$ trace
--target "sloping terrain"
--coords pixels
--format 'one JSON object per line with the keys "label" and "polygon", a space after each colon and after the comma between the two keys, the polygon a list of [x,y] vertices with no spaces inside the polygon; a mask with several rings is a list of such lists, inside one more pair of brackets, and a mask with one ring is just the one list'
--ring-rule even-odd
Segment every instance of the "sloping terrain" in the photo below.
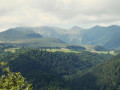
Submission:
{"label": "sloping terrain", "polygon": [[46,26],[37,28],[33,28],[34,31],[35,29],[35,32],[39,33],[45,37],[52,38],[50,37],[55,38],[56,38],[61,40],[65,42],[70,44],[83,45],[96,45],[103,46],[108,49],[115,49],[120,47],[120,26],[114,25],[112,25],[107,27],[97,26],[93,27],[89,29],[83,29],[79,27],[76,26],[72,28],[68,29],[63,29],[55,27],[48,27]]}
{"label": "sloping terrain", "polygon": [[[112,57],[111,55],[103,54],[97,54],[88,52],[74,53],[55,52],[49,52],[44,50],[34,49],[27,49],[23,48],[25,49],[20,49],[18,50],[14,53],[6,52],[2,52],[4,53],[0,54],[0,62],[5,61],[9,62],[8,63],[9,68],[10,66],[11,71],[17,72],[21,72],[22,74],[27,80],[28,81],[33,84],[33,90],[59,90],[80,90],[85,86],[79,85],[81,83],[82,79],[80,81],[78,77],[84,74],[85,71]],[[74,77],[73,76],[79,72],[83,72],[79,74],[78,75],[78,76]],[[78,82],[75,80],[79,80],[79,81]],[[82,78],[85,79],[86,81],[86,78]],[[85,83],[84,83],[84,84],[88,85]],[[77,84],[78,86],[76,86]],[[78,89],[76,88],[78,87]],[[82,90],[84,90],[83,88]],[[86,90],[88,90],[87,88]],[[93,90],[92,88],[91,90]],[[89,83],[89,80],[88,81]],[[75,82],[77,83],[74,83]],[[80,86],[82,87],[79,87]]]}
{"label": "sloping terrain", "polygon": [[14,40],[25,39],[42,38],[40,37],[45,38],[52,38],[63,41],[63,42],[74,45],[95,45],[102,46],[108,49],[119,49],[120,47],[120,26],[114,25],[106,27],[99,26],[96,26],[89,29],[83,29],[79,27],[76,26],[72,28],[68,29],[64,29],[56,27],[50,27],[46,26],[40,27],[19,27],[11,29],[8,30],[0,33],[0,40],[7,40],[5,41],[9,40],[13,41]]}
{"label": "sloping terrain", "polygon": [[[0,40],[6,40],[7,41],[12,40],[10,41],[23,39],[36,38],[41,38],[42,36],[40,34],[36,33],[32,30],[31,30],[28,28],[12,28],[14,29],[9,29],[6,31],[0,33]],[[28,29],[28,30],[27,31],[27,29]]]}
{"label": "sloping terrain", "polygon": [[65,45],[64,42],[60,41],[62,40],[51,38],[43,38],[42,35],[39,34],[35,32],[32,28],[27,28],[27,27],[25,28],[20,27],[16,28],[10,29],[6,31],[0,33],[0,43],[7,43],[7,44],[9,43],[14,45],[15,43],[15,46],[31,47],[35,48],[36,47],[60,47]]}
{"label": "sloping terrain", "polygon": [[72,80],[73,88],[73,89],[78,90],[119,90],[120,88],[120,54],[118,55],[111,60],[105,62],[96,66],[93,68],[89,70],[85,73],[84,74],[80,73],[79,73],[73,77],[77,78]]}
{"label": "sloping terrain", "polygon": [[[44,27],[38,28],[37,27],[36,32],[39,33],[45,37],[49,37],[50,39],[50,37],[59,39],[65,42],[70,44],[85,45],[95,45],[104,46],[105,48],[112,49],[119,48],[120,46],[120,26],[114,25],[106,27],[99,26],[96,26],[89,29],[84,29],[77,27],[76,26],[70,29],[63,29],[55,27],[46,27],[48,26]],[[40,33],[43,32],[45,33]]]}

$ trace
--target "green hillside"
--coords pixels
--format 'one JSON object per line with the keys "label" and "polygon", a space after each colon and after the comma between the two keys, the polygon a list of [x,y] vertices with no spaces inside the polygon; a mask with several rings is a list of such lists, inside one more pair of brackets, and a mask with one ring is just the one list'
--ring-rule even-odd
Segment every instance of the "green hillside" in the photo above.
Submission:
{"label": "green hillside", "polygon": [[76,90],[120,90],[120,55],[118,55],[111,60],[105,62],[96,66],[93,68],[92,68],[83,74],[81,73],[79,73],[72,77],[74,77],[77,79],[74,79],[71,81],[73,86],[72,88]]}
{"label": "green hillside", "polygon": [[35,32],[30,30],[26,31],[27,30],[24,31],[22,30],[10,29],[6,31],[0,33],[0,40],[1,40],[5,41],[3,40],[10,41],[18,40],[22,39],[35,38],[39,38],[43,37],[39,34],[35,33]]}
{"label": "green hillside", "polygon": [[[97,54],[92,53],[88,52],[74,53],[53,52],[41,51],[43,50],[35,49],[19,49],[21,50],[17,50],[16,53],[5,52],[1,55],[0,53],[0,61],[7,61],[8,63],[8,65],[12,71],[17,72],[21,72],[24,77],[28,79],[27,80],[28,82],[33,84],[33,86],[34,90],[59,90],[57,89],[66,90],[73,90],[72,88],[78,84],[75,85],[71,83],[71,79],[72,81],[76,78],[72,77],[79,72],[85,71],[94,66],[102,62],[103,62],[111,57],[111,55]],[[76,79],[78,77],[77,75]],[[77,90],[79,89],[74,89]]]}
{"label": "green hillside", "polygon": [[62,40],[51,38],[43,38],[40,34],[36,33],[30,28],[25,28],[19,27],[17,28],[9,29],[6,31],[0,33],[0,43],[5,45],[8,44],[9,44],[16,47],[33,47],[31,48],[40,47],[63,47],[65,46],[64,42],[60,41]]}

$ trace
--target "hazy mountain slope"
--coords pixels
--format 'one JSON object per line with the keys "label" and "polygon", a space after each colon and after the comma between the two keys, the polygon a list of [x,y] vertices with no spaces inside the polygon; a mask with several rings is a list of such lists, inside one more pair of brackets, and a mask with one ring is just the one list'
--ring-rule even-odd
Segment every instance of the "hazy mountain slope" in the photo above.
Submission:
{"label": "hazy mountain slope", "polygon": [[44,27],[23,27],[15,28],[11,30],[8,30],[4,32],[0,33],[0,40],[1,38],[6,39],[4,38],[9,39],[16,39],[31,38],[35,37],[36,38],[40,38],[42,36],[45,38],[52,38],[59,39],[66,43],[77,45],[95,45],[104,46],[106,48],[111,49],[120,48],[120,26],[114,25],[106,27],[99,26],[96,26],[89,29],[83,29],[79,27],[76,26],[69,29],[64,29],[56,27],[42,26]]}
{"label": "hazy mountain slope", "polygon": [[67,43],[72,44],[80,44],[81,40],[81,34],[80,36],[81,33],[87,31],[81,28],[76,26],[69,29],[64,29],[56,27],[52,27],[44,26],[42,27],[34,28],[35,32],[36,32],[42,35],[42,36],[52,38],[50,37],[55,38],[56,38],[61,40]]}
{"label": "hazy mountain slope", "polygon": [[[59,39],[49,38],[34,38],[32,39],[26,39],[22,40],[12,41],[12,43],[17,44],[20,46],[29,47],[35,48],[38,47],[64,47],[66,44],[60,40]],[[9,41],[8,43],[10,43]]]}
{"label": "hazy mountain slope", "polygon": [[119,46],[120,46],[119,39],[120,41],[120,26],[114,26],[104,27],[96,26],[90,29],[82,35],[82,44],[95,45],[100,45],[104,46],[108,48],[115,48]]}
{"label": "hazy mountain slope", "polygon": [[7,29],[9,30],[0,33],[0,42],[2,43],[6,43],[17,44],[14,46],[18,45],[16,46],[32,47],[60,47],[65,45],[64,42],[61,41],[61,40],[53,38],[43,38],[42,35],[39,34],[35,32],[33,28],[23,27],[16,27],[18,28]]}
{"label": "hazy mountain slope", "polygon": [[41,38],[42,36],[40,34],[36,33],[32,30],[31,30],[28,28],[12,28],[14,29],[9,29],[6,31],[0,33],[0,39],[7,40],[17,40],[31,38]]}
{"label": "hazy mountain slope", "polygon": [[67,43],[68,43],[69,39],[68,35],[69,37],[69,34],[66,29],[56,28],[58,27],[52,27],[45,26],[41,27],[33,28],[35,32],[40,34],[44,37],[50,38],[54,38],[59,39]]}
{"label": "hazy mountain slope", "polygon": [[45,26],[40,28],[37,28],[36,31],[37,32],[44,36],[45,37],[49,37],[50,39],[50,37],[59,39],[67,43],[71,44],[75,44],[80,45],[80,44],[85,45],[98,45],[103,46],[107,48],[116,48],[120,47],[120,26],[114,25],[106,27],[99,26],[96,26],[89,29],[83,29],[79,27],[76,26],[69,29],[63,29],[55,27],[49,27]]}

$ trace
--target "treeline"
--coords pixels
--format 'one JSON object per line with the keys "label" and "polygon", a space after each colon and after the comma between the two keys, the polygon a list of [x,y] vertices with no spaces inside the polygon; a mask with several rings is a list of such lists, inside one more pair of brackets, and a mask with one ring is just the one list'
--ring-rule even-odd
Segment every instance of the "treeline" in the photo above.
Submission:
{"label": "treeline", "polygon": [[77,46],[71,45],[72,46],[67,46],[66,48],[76,51],[86,50],[86,48],[81,46]]}
{"label": "treeline", "polygon": [[[88,79],[86,78],[89,78],[88,81],[91,77],[91,75],[84,76],[89,70],[87,69],[89,69],[108,59],[112,57],[111,55],[107,54],[97,54],[89,52],[86,52],[84,51],[80,53],[73,53],[55,52],[48,52],[43,50],[35,49],[20,49],[15,52],[17,53],[4,52],[0,54],[0,61],[7,61],[8,63],[8,65],[12,71],[17,72],[21,72],[24,77],[28,79],[27,80],[28,82],[33,84],[33,89],[36,90],[88,90],[89,87],[85,85],[89,85],[89,84],[88,82],[82,82],[83,81]],[[91,90],[97,90],[95,89],[89,89]],[[95,84],[94,83],[90,83],[91,84]],[[92,80],[89,81],[92,82]],[[84,85],[82,84],[86,84]]]}

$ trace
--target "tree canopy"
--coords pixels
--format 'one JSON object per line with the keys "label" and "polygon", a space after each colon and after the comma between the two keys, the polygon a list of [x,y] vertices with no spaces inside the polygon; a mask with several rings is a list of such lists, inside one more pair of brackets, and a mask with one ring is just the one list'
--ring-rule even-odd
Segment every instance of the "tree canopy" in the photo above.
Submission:
{"label": "tree canopy", "polygon": [[32,90],[32,85],[30,84],[26,81],[25,80],[25,79],[21,74],[20,72],[15,73],[17,72],[11,72],[8,66],[7,68],[6,65],[8,63],[2,62],[1,63],[2,68],[3,66],[2,70],[4,74],[2,76],[1,74],[0,81],[0,90]]}

